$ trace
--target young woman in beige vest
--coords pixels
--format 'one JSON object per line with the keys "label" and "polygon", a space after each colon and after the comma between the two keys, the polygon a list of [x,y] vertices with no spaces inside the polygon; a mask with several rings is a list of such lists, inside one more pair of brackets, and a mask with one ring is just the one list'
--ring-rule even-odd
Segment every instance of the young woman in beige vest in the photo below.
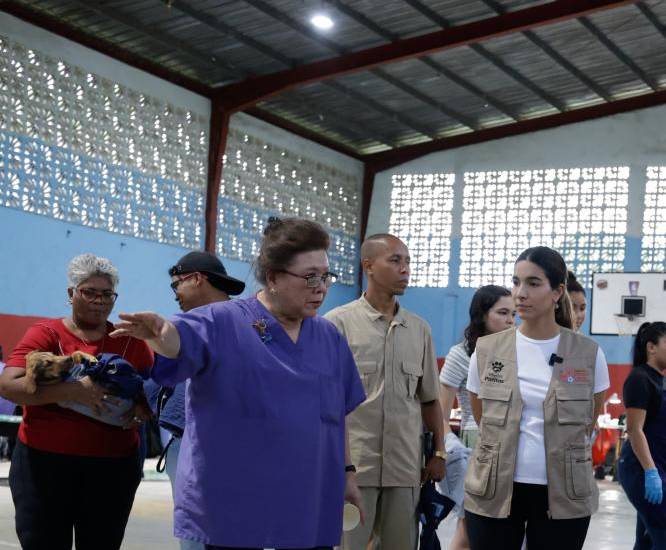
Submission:
{"label": "young woman in beige vest", "polygon": [[472,550],[520,550],[526,534],[528,548],[543,550],[580,550],[584,543],[591,515],[598,506],[598,491],[592,475],[590,434],[594,421],[602,409],[605,390],[609,387],[608,369],[603,353],[591,339],[574,332],[570,300],[566,291],[567,267],[559,253],[547,247],[525,249],[514,265],[512,296],[521,322],[519,327],[481,338],[471,359],[467,385],[475,418],[480,427],[480,437],[470,461],[465,481],[465,517]]}

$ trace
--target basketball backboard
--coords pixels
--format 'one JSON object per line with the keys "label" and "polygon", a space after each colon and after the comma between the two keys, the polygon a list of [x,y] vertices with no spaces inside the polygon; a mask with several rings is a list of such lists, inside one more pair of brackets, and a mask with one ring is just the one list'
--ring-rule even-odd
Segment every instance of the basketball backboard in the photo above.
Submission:
{"label": "basketball backboard", "polygon": [[590,331],[591,335],[635,335],[641,324],[646,321],[666,320],[666,273],[647,273],[614,272],[610,273],[593,273],[590,319],[591,317]]}

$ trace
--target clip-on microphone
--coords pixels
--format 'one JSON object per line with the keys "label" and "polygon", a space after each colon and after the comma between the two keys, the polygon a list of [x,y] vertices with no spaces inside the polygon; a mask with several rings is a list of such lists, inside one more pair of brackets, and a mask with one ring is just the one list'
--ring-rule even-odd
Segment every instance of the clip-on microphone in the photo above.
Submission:
{"label": "clip-on microphone", "polygon": [[550,357],[548,364],[552,367],[557,363],[563,363],[563,358],[558,356],[557,354],[553,353]]}

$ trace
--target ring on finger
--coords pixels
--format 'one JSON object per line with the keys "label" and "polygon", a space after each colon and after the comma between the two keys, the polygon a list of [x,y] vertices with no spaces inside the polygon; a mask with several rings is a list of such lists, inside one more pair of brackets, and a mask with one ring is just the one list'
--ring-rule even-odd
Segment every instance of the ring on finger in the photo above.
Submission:
{"label": "ring on finger", "polygon": [[108,394],[103,394],[102,399],[102,401],[107,401],[109,397]]}
{"label": "ring on finger", "polygon": [[143,419],[137,416],[134,416],[133,419],[134,422],[138,424],[141,424],[143,421]]}

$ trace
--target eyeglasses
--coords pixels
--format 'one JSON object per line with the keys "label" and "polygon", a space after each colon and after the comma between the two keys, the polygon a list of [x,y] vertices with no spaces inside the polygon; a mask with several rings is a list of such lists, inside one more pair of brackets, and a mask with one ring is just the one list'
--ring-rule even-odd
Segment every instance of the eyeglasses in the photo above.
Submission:
{"label": "eyeglasses", "polygon": [[100,290],[92,288],[83,288],[77,287],[76,289],[82,298],[89,303],[95,302],[98,298],[102,300],[100,301],[105,304],[113,304],[117,300],[118,294],[112,291],[106,290]]}
{"label": "eyeglasses", "polygon": [[281,270],[281,272],[285,273],[298,278],[305,279],[307,288],[316,288],[323,283],[327,289],[334,283],[335,283],[338,277],[335,273],[327,272],[321,275],[309,275],[305,276],[296,274],[286,270]]}
{"label": "eyeglasses", "polygon": [[193,277],[198,273],[196,272],[192,272],[194,273],[187,274],[178,279],[170,284],[170,286],[174,293],[176,293],[178,288],[181,283]]}

